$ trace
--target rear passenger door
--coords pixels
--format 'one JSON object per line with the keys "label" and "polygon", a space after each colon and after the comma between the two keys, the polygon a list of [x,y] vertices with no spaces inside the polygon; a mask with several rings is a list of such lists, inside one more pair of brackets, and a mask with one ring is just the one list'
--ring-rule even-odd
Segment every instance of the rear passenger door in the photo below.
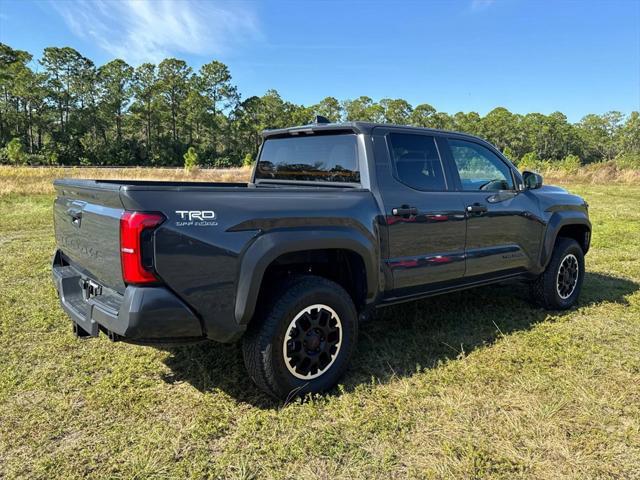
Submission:
{"label": "rear passenger door", "polygon": [[454,180],[465,208],[467,217],[467,229],[465,246],[466,266],[465,277],[514,273],[531,268],[535,263],[543,228],[535,199],[529,192],[517,190],[512,167],[495,152],[486,145],[468,138],[450,137],[448,141],[449,150],[445,152],[450,158],[456,178]]}
{"label": "rear passenger door", "polygon": [[376,175],[385,214],[384,222],[387,228],[387,240],[383,253],[386,257],[386,273],[392,277],[394,296],[403,296],[422,292],[437,284],[462,277],[465,271],[464,252],[465,230],[465,215],[463,203],[455,193],[450,192],[451,174],[444,166],[439,151],[438,140],[435,136],[407,130],[381,128],[375,129],[374,142],[376,153]]}

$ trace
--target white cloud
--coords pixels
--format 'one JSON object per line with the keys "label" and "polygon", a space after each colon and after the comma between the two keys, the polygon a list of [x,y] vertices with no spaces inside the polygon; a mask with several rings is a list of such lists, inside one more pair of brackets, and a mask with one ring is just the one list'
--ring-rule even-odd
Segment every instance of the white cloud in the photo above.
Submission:
{"label": "white cloud", "polygon": [[247,2],[221,2],[210,0],[83,0],[75,2],[60,2],[52,0],[52,4],[75,34],[92,41],[109,53],[130,63],[157,62],[169,56],[176,56],[181,54],[220,55],[229,51],[236,45],[259,36],[256,16]]}
{"label": "white cloud", "polygon": [[483,10],[490,7],[491,6],[495,3],[495,0],[472,0],[471,3],[471,10],[476,11]]}

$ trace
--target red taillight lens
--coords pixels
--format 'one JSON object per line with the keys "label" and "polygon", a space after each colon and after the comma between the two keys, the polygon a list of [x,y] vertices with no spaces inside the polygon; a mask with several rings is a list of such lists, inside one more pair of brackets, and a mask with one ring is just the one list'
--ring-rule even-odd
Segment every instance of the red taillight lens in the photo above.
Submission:
{"label": "red taillight lens", "polygon": [[149,213],[126,211],[122,215],[120,221],[120,247],[123,279],[125,283],[130,283],[137,284],[154,282],[158,280],[148,264],[143,261],[143,242],[143,235],[159,225],[166,219],[161,213]]}

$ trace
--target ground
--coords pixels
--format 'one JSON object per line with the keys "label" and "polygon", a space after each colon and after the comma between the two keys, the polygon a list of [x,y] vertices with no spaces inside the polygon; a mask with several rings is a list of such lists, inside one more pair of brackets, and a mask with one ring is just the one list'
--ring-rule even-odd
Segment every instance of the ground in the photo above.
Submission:
{"label": "ground", "polygon": [[85,341],[73,337],[70,322],[59,307],[50,278],[50,260],[53,250],[51,194],[24,194],[17,187],[0,196],[2,219],[0,223],[0,478],[434,478],[640,478],[640,186],[568,184],[569,189],[584,196],[590,204],[594,230],[583,293],[578,307],[568,312],[546,312],[529,305],[525,287],[505,285],[479,289],[390,308],[361,328],[359,347],[352,367],[338,389],[326,395],[288,404],[275,402],[258,391],[245,375],[239,346],[210,344],[164,350],[110,342],[106,337]]}

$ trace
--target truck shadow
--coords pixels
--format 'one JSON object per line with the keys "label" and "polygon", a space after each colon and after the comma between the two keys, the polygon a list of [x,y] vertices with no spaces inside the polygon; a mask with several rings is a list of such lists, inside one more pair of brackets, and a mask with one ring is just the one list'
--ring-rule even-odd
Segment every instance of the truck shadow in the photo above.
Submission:
{"label": "truck shadow", "polygon": [[[361,325],[357,351],[350,370],[342,380],[345,390],[350,391],[363,383],[386,383],[397,377],[409,376],[421,369],[435,368],[443,362],[466,355],[478,347],[491,344],[499,338],[512,332],[528,329],[550,316],[562,317],[568,312],[548,312],[529,304],[527,286],[518,284],[485,287],[432,298],[382,309],[373,320]],[[247,376],[242,359],[240,344],[225,345],[212,343],[172,348],[166,362],[171,372],[163,378],[170,383],[186,381],[202,392],[222,391],[239,401],[264,409],[280,408],[283,404],[260,392]],[[587,273],[578,309],[605,301],[628,304],[625,297],[638,290],[639,285],[633,281],[596,273]]]}

